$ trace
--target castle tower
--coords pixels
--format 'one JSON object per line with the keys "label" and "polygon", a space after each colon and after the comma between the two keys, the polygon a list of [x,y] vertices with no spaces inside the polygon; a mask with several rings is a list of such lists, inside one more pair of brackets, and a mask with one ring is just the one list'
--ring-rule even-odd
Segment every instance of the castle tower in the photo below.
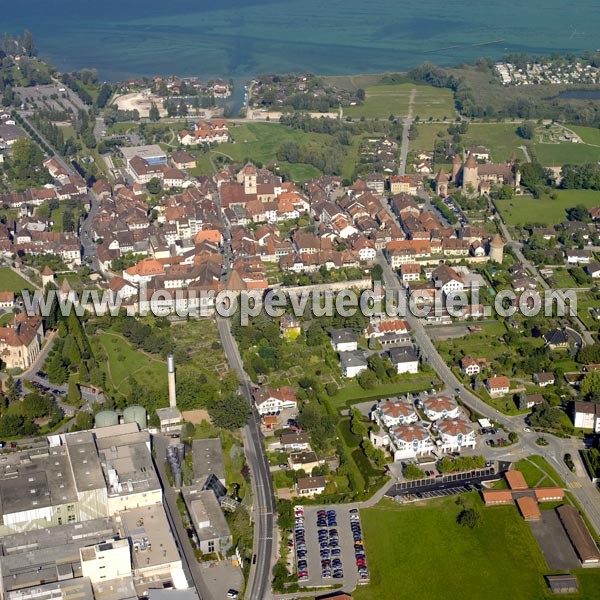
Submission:
{"label": "castle tower", "polygon": [[496,234],[490,242],[489,255],[490,260],[494,261],[500,264],[503,262],[503,253],[504,243],[499,235],[500,234]]}
{"label": "castle tower", "polygon": [[50,283],[54,283],[54,274],[52,270],[47,266],[43,269],[43,270],[41,274],[42,283],[42,287],[45,288]]}
{"label": "castle tower", "polygon": [[478,188],[479,181],[478,174],[478,165],[477,161],[473,155],[469,154],[463,168],[462,183],[463,192],[467,192],[471,185],[473,189],[476,192]]}
{"label": "castle tower", "polygon": [[436,192],[439,196],[446,197],[448,194],[448,181],[449,179],[442,166],[439,171],[435,179],[436,187]]}
{"label": "castle tower", "polygon": [[453,159],[451,177],[452,182],[455,183],[457,182],[460,171],[462,167],[462,162],[461,158],[459,154],[455,154]]}
{"label": "castle tower", "polygon": [[168,355],[167,358],[168,380],[169,402],[170,407],[175,408],[176,406],[176,395],[175,374],[175,370],[174,355]]}

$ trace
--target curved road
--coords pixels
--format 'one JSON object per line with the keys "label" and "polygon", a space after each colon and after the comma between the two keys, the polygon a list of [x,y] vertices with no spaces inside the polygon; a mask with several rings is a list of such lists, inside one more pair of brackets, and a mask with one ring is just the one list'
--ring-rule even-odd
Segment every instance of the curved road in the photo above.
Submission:
{"label": "curved road", "polygon": [[[456,391],[464,405],[506,427],[509,431],[513,430],[518,432],[520,440],[517,446],[506,449],[507,456],[523,453],[523,456],[534,454],[542,455],[555,469],[565,482],[584,510],[597,533],[600,533],[600,497],[597,489],[588,478],[579,456],[580,440],[573,438],[562,439],[548,434],[543,435],[548,442],[548,446],[540,446],[535,442],[541,435],[533,431],[527,433],[523,430],[526,425],[523,415],[510,417],[493,408],[464,387],[437,351],[420,320],[408,311],[406,315],[402,315],[411,327],[413,337],[420,350],[421,356],[438,374],[447,387]],[[406,293],[397,276],[380,252],[377,261],[382,266],[385,289]],[[579,477],[568,469],[564,463],[563,456],[569,452],[579,464],[583,476]]]}

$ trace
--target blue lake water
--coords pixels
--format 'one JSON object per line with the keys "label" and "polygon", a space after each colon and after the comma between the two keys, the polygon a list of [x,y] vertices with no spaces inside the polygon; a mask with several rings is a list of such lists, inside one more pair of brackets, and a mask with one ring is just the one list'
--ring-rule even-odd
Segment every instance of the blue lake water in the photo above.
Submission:
{"label": "blue lake water", "polygon": [[27,27],[32,31],[43,56],[50,58],[62,71],[95,66],[104,79],[114,80],[132,76],[167,74],[232,77],[239,80],[263,72],[310,71],[322,74],[342,74],[404,70],[428,60],[441,64],[454,64],[484,55],[499,58],[506,52],[522,51],[536,53],[594,50],[600,45],[597,32],[600,28],[600,3],[595,0],[575,0],[569,4],[555,0],[456,1],[452,3],[439,0],[193,0],[30,0],[26,2],[5,0],[0,19],[0,32],[16,33]]}

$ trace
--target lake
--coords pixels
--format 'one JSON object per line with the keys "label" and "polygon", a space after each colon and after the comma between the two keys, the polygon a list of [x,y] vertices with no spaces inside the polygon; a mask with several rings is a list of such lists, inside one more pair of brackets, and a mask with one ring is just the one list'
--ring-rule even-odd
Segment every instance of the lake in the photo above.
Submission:
{"label": "lake", "polygon": [[104,79],[115,80],[133,76],[168,74],[230,77],[240,80],[262,72],[310,71],[320,74],[342,74],[406,70],[427,60],[448,66],[484,55],[498,58],[507,52],[547,53],[553,50],[563,52],[597,48],[600,25],[600,4],[595,0],[575,0],[567,6],[557,0],[458,1],[451,3],[440,0],[198,0],[105,0],[101,2],[74,0],[29,0],[25,2],[3,1],[0,30],[17,34],[27,27],[32,31],[42,56],[50,59],[61,71],[95,66]]}

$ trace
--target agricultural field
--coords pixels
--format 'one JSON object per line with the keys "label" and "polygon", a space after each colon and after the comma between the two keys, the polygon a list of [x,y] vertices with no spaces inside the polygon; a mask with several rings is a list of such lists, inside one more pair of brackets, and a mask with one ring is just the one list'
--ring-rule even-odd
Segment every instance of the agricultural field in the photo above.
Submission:
{"label": "agricultural field", "polygon": [[567,218],[566,210],[579,204],[589,207],[600,205],[600,192],[588,190],[556,190],[557,197],[556,201],[548,197],[536,199],[528,195],[518,196],[510,200],[502,200],[496,201],[496,205],[506,223],[512,226],[529,223],[541,223],[545,225],[553,225],[563,221]]}
{"label": "agricultural field", "polygon": [[33,287],[19,275],[6,266],[0,269],[0,291],[12,291],[16,293],[26,289],[33,290]]}
{"label": "agricultural field", "polygon": [[515,506],[483,507],[478,494],[469,494],[461,497],[468,506],[473,506],[482,513],[480,525],[472,529],[462,527],[455,522],[461,508],[454,497],[406,506],[400,506],[386,499],[373,508],[361,510],[365,546],[371,574],[371,584],[360,587],[352,593],[357,600],[396,600],[400,589],[404,597],[422,597],[425,581],[428,597],[453,599],[476,598],[483,594],[490,600],[509,598],[526,600],[549,597],[543,576],[547,571],[546,562],[528,525],[520,516]]}
{"label": "agricultural field", "polygon": [[416,90],[413,107],[413,116],[418,116],[422,119],[434,118],[435,119],[454,118],[457,114],[454,104],[452,92],[446,89],[408,83],[370,86],[365,89],[366,97],[363,105],[344,108],[344,115],[356,118],[387,118],[391,115],[402,118],[408,114],[411,91]]}

